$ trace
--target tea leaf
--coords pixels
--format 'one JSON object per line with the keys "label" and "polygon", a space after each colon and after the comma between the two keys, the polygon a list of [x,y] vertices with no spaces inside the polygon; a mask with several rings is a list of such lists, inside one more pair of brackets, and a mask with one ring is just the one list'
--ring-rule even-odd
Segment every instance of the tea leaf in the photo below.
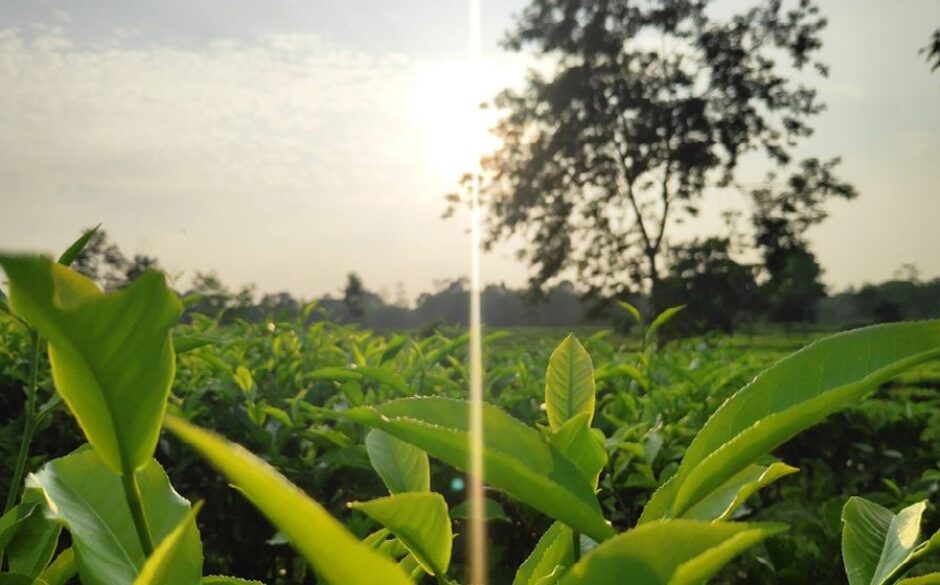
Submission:
{"label": "tea leaf", "polygon": [[38,576],[53,558],[61,530],[61,524],[47,517],[48,505],[35,490],[28,490],[23,496],[24,501],[36,503],[37,506],[33,512],[21,525],[8,549],[8,564],[11,572],[27,575],[33,577]]}
{"label": "tea leaf", "polygon": [[922,576],[906,578],[899,581],[894,585],[940,585],[940,572],[936,572],[928,574]]}
{"label": "tea leaf", "polygon": [[[133,585],[162,585],[166,583],[175,583],[174,576],[181,566],[191,561],[188,552],[194,548],[201,548],[198,532],[190,530],[190,526],[195,524],[195,518],[202,506],[202,502],[198,502],[174,529],[164,538],[144,564],[139,574],[135,580]],[[198,567],[197,575],[201,574],[201,562]],[[193,582],[201,582],[200,578]]]}
{"label": "tea leaf", "polygon": [[700,585],[740,553],[768,537],[785,530],[785,526],[778,524],[755,524],[712,522],[708,523],[688,520],[668,520],[649,523],[623,533],[599,545],[574,565],[561,582],[562,585],[621,585],[628,574],[630,585]]}
{"label": "tea leaf", "polygon": [[169,331],[181,313],[181,305],[160,272],[147,271],[127,289],[105,294],[89,279],[43,257],[0,257],[0,261],[10,280],[10,298],[12,309],[31,324],[49,343],[49,355],[56,388],[75,416],[89,441],[109,468],[117,473],[126,474],[146,464],[154,452],[175,366],[175,356]]}
{"label": "tea leaf", "polygon": [[727,520],[752,495],[767,485],[781,478],[800,471],[796,468],[779,462],[775,462],[769,466],[751,465],[745,468],[687,511],[682,517],[690,519],[707,521],[716,520]]}
{"label": "tea leaf", "polygon": [[444,576],[450,564],[452,540],[452,530],[446,502],[441,494],[426,492],[397,494],[365,502],[354,502],[349,504],[350,507],[361,511],[387,528],[411,553],[429,575]]}
{"label": "tea leaf", "polygon": [[26,520],[31,517],[38,505],[36,501],[28,501],[15,506],[0,518],[0,551],[4,550],[13,538],[16,533]]}
{"label": "tea leaf", "polygon": [[[613,530],[604,519],[592,487],[578,468],[543,438],[539,432],[529,427],[492,405],[484,405],[484,458],[485,478],[489,484],[601,542],[613,535]],[[469,409],[465,401],[434,397],[398,399],[375,407],[360,407],[337,414],[383,430],[426,451],[430,455],[460,469],[466,469],[469,459]]]}
{"label": "tea leaf", "polygon": [[851,497],[843,508],[843,520],[842,549],[845,568],[850,585],[880,585],[892,582],[910,563],[920,539],[921,520],[927,502],[919,502],[903,509],[896,515],[884,507],[859,497]]}
{"label": "tea leaf", "polygon": [[579,413],[589,413],[588,426],[593,418],[595,403],[595,386],[593,366],[590,355],[573,334],[569,334],[556,348],[551,355],[546,375],[545,403],[551,429],[557,431],[564,423]]}
{"label": "tea leaf", "polygon": [[[52,461],[27,478],[27,489],[40,490],[48,502],[55,519],[64,525],[70,532],[82,583],[86,585],[128,585],[134,582],[145,560],[129,509],[125,501],[121,477],[109,469],[94,450],[86,446],[67,456]],[[143,508],[156,543],[160,543],[186,518],[189,511],[189,504],[173,490],[164,471],[156,461],[151,461],[136,472],[143,500]],[[202,565],[202,549],[195,523],[190,519],[186,524],[188,546],[180,554],[167,581],[180,584],[199,583]]]}
{"label": "tea leaf", "polygon": [[310,563],[319,576],[332,585],[358,584],[365,585],[413,585],[402,569],[386,557],[374,552],[366,545],[356,539],[347,529],[316,502],[308,497],[270,466],[244,449],[178,418],[167,416],[165,424],[169,430],[196,449],[240,490],[287,538]]}
{"label": "tea leaf", "polygon": [[74,550],[70,547],[61,552],[49,566],[45,568],[39,577],[37,585],[64,585],[76,575],[78,571]]}
{"label": "tea leaf", "polygon": [[94,228],[87,230],[65,250],[59,258],[57,262],[62,265],[68,267],[72,264],[98,230],[100,227],[100,223]]}
{"label": "tea leaf", "polygon": [[430,468],[427,454],[422,450],[379,429],[372,429],[368,434],[365,441],[368,454],[373,467],[380,476],[391,493],[416,492],[425,492],[430,491]]}
{"label": "tea leaf", "polygon": [[803,430],[820,422],[826,417],[862,397],[905,369],[940,355],[940,320],[882,325],[837,334],[816,342],[782,360],[761,374],[722,405],[711,417],[689,446],[675,476],[656,492],[641,516],[641,522],[670,517],[680,517],[690,508],[757,459]]}
{"label": "tea leaf", "polygon": [[545,578],[555,573],[557,567],[570,568],[574,561],[573,548],[573,534],[570,528],[559,522],[555,522],[540,538],[534,550],[519,568],[513,581],[512,585],[537,585]]}

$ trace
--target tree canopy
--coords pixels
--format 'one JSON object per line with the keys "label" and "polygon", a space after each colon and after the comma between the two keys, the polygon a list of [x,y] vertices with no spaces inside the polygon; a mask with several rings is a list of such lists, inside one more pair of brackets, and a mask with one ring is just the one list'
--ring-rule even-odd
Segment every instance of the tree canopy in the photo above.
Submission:
{"label": "tree canopy", "polygon": [[[710,0],[606,0],[588,3],[577,0],[532,0],[504,42],[511,49],[532,51],[537,61],[522,90],[504,90],[494,102],[505,113],[494,130],[503,145],[483,162],[483,196],[489,207],[489,244],[519,234],[529,242],[521,254],[530,262],[532,285],[541,286],[574,269],[587,292],[611,294],[639,285],[655,295],[662,269],[661,260],[675,224],[697,214],[711,189],[735,188],[741,158],[753,152],[774,167],[788,167],[798,142],[812,134],[811,119],[823,109],[815,89],[805,83],[809,77],[827,74],[827,67],[816,59],[826,21],[812,0],[791,3],[769,0],[724,18]],[[814,163],[831,172],[834,162]]]}

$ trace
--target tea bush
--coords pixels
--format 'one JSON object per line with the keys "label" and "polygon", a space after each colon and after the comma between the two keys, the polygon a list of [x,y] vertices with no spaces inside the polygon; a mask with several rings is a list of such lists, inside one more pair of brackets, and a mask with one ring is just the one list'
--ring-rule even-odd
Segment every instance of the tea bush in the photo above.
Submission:
{"label": "tea bush", "polygon": [[[0,524],[1,568],[25,582],[64,583],[77,574],[83,583],[237,582],[200,575],[226,572],[274,583],[360,583],[459,582],[464,575],[462,469],[467,461],[465,335],[380,335],[322,321],[308,325],[313,306],[295,321],[222,325],[198,314],[186,326],[173,325],[183,308],[157,273],[146,273],[127,290],[104,295],[83,277],[42,258],[3,258],[11,289],[8,315],[0,316],[4,413],[25,406],[27,415],[2,420],[0,449],[12,504]],[[624,340],[602,331],[585,338],[520,345],[504,332],[488,336],[486,449],[493,583],[606,583],[612,575],[631,574],[638,583],[696,583],[716,574],[715,582],[837,582],[845,577],[839,559],[841,539],[850,584],[895,582],[910,569],[927,571],[937,536],[920,545],[916,538],[925,501],[938,491],[937,398],[930,371],[885,387],[886,381],[940,355],[940,322],[889,325],[828,337],[755,376],[773,357],[742,350],[732,339],[696,339],[657,347],[657,332],[676,311],[646,326],[640,340]],[[19,458],[20,439],[28,435],[29,458]],[[41,340],[47,340],[52,364],[49,372]],[[205,504],[191,507],[175,490]],[[23,485],[19,465],[32,472]],[[858,400],[881,386],[874,399]],[[238,450],[219,435],[246,446]]]}

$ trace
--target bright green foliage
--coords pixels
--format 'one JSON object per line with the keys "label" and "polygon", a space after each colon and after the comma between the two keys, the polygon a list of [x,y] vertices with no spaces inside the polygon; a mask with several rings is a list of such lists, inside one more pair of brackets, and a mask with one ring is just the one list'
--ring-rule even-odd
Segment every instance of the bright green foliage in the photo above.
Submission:
{"label": "bright green foliage", "polygon": [[689,519],[706,521],[715,520],[727,520],[752,495],[767,485],[781,478],[800,471],[796,468],[779,462],[775,462],[768,466],[749,465],[687,511],[684,516]]}
{"label": "bright green foliage", "polygon": [[549,441],[567,458],[573,462],[590,482],[593,487],[597,486],[599,476],[608,459],[607,453],[605,449],[603,436],[600,432],[590,428],[590,421],[591,415],[587,413],[580,413],[564,422],[556,431],[548,434]]}
{"label": "bright green foliage", "polygon": [[621,585],[625,582],[635,585],[698,585],[703,583],[729,561],[751,546],[786,529],[782,524],[746,524],[715,522],[707,523],[688,520],[668,520],[649,523],[621,534],[601,544],[581,559],[561,581],[562,585]]}
{"label": "bright green foliage", "polygon": [[897,585],[940,585],[940,572],[936,572],[925,575],[903,579],[897,582]]}
{"label": "bright green foliage", "polygon": [[512,585],[536,585],[558,573],[557,569],[566,570],[574,564],[573,541],[573,534],[570,528],[560,522],[555,522],[541,537],[532,553],[519,568],[513,581]]}
{"label": "bright green foliage", "polygon": [[880,585],[892,583],[924,555],[940,545],[940,531],[926,543],[920,544],[921,519],[926,507],[926,502],[919,502],[905,508],[896,514],[879,505],[859,497],[851,497],[843,508],[843,523],[842,548],[846,574],[851,585]]}
{"label": "bright green foliage", "polygon": [[371,429],[366,438],[366,446],[371,463],[391,493],[395,494],[406,492],[423,492],[430,491],[430,469],[428,457],[424,451],[389,434],[379,429]]}
{"label": "bright green foliage", "polygon": [[681,517],[693,506],[758,458],[803,430],[820,422],[827,416],[864,396],[879,385],[907,368],[940,355],[940,320],[876,326],[835,335],[814,343],[782,360],[764,372],[720,407],[692,441],[675,476],[656,493],[644,511],[641,521],[646,522],[661,518]]}
{"label": "bright green foliage", "polygon": [[271,467],[247,451],[180,419],[168,416],[165,424],[168,429],[197,450],[250,499],[307,559],[318,575],[331,585],[343,585],[353,583],[364,585],[411,585],[411,581],[402,569],[385,557],[374,552],[358,540],[316,502],[308,497]]}
{"label": "bright green foliage", "polygon": [[35,501],[22,503],[14,507],[0,518],[0,551],[4,550],[18,530],[34,512],[38,505]]}
{"label": "bright green foliage", "polygon": [[60,264],[67,267],[72,264],[101,226],[100,224],[95,227],[86,231],[77,239],[62,253],[57,261]]}
{"label": "bright green foliage", "polygon": [[[70,532],[83,585],[129,585],[134,582],[145,560],[124,495],[121,478],[105,466],[95,451],[86,447],[60,459],[53,460],[27,479],[27,490],[40,490],[56,517]],[[155,542],[160,543],[186,518],[189,511],[189,504],[174,491],[162,469],[156,461],[152,461],[138,470],[136,475],[143,497],[143,505]],[[185,585],[199,582],[202,565],[202,550],[195,522],[190,519],[186,524],[188,546],[176,560],[169,582]]]}
{"label": "bright green foliage", "polygon": [[174,370],[175,356],[169,331],[183,310],[176,296],[167,288],[164,276],[157,272],[146,272],[127,289],[105,295],[90,279],[42,257],[2,257],[0,261],[10,280],[10,302],[15,313],[29,322],[49,343],[49,355],[56,387],[106,465],[116,473],[128,473],[146,464],[154,452]]}
{"label": "bright green foliage", "polygon": [[59,554],[53,562],[44,569],[39,577],[39,585],[64,585],[77,574],[78,569],[73,548],[67,548]]}
{"label": "bright green foliage", "polygon": [[8,561],[11,572],[22,574],[32,577],[37,577],[50,562],[55,551],[61,530],[61,525],[48,517],[48,505],[36,491],[31,491],[24,494],[24,501],[36,503],[36,507],[33,512],[22,524],[17,531],[15,539],[10,545],[8,551]]}
{"label": "bright green foliage", "polygon": [[595,385],[592,359],[583,346],[573,334],[569,334],[558,346],[551,355],[546,376],[545,403],[551,430],[557,430],[567,421],[580,413],[589,414],[588,425],[593,417],[595,401]]}
{"label": "bright green foliage", "polygon": [[[190,529],[195,523],[195,519],[203,502],[198,502],[180,522],[162,541],[156,548],[151,556],[147,558],[133,585],[159,585],[178,582],[180,566],[190,563],[190,550],[201,548],[198,533]],[[201,562],[192,575],[196,578],[191,582],[196,583],[200,582]]]}
{"label": "bright green foliage", "polygon": [[680,312],[685,308],[685,304],[679,306],[671,307],[666,309],[656,316],[644,333],[644,338],[647,342],[655,336],[659,329],[660,329],[670,321]]}
{"label": "bright green foliage", "polygon": [[441,494],[425,492],[398,493],[397,494],[365,502],[352,502],[349,506],[364,513],[387,528],[408,550],[429,575],[445,576],[450,563],[452,540],[451,524],[446,502]]}
{"label": "bright green foliage", "polygon": [[[579,469],[536,431],[491,405],[484,405],[484,474],[489,484],[601,542],[613,535],[613,529],[605,522],[589,482]],[[426,451],[430,455],[458,468],[465,469],[469,461],[468,404],[462,401],[441,398],[423,397],[396,400],[374,407],[362,407],[348,411],[343,415],[375,428],[379,428]]]}

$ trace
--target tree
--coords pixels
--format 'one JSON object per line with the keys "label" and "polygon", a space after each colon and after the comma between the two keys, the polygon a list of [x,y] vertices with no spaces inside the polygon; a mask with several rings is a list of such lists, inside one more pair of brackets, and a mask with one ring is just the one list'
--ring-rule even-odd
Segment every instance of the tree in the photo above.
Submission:
{"label": "tree", "polygon": [[702,241],[695,241],[669,250],[671,259],[668,276],[664,279],[661,286],[664,304],[675,305],[686,304],[683,314],[670,328],[685,333],[695,334],[716,330],[731,334],[744,315],[757,313],[761,303],[760,296],[753,268],[738,263],[731,256],[731,240],[720,238],[709,238]]}
{"label": "tree", "polygon": [[798,170],[791,175],[782,186],[776,184],[776,176],[770,173],[765,184],[751,191],[754,204],[753,220],[755,245],[762,253],[766,280],[762,287],[768,306],[770,319],[780,322],[815,322],[817,302],[825,297],[825,288],[821,282],[822,271],[806,240],[806,233],[809,228],[823,221],[828,216],[823,204],[830,197],[853,198],[857,195],[852,186],[838,179],[833,171],[838,159],[824,163],[814,159],[808,159],[801,163]]}
{"label": "tree", "polygon": [[106,290],[112,290],[123,287],[132,282],[146,270],[160,268],[156,258],[139,254],[135,255],[130,261],[117,245],[111,242],[106,231],[99,228],[94,233],[74,261],[73,266],[77,271],[96,281]]}
{"label": "tree", "polygon": [[613,294],[628,288],[624,275],[634,274],[655,298],[660,278],[660,260],[673,225],[697,213],[705,194],[715,188],[732,188],[743,155],[761,153],[775,165],[788,165],[794,144],[813,133],[808,121],[823,109],[815,90],[790,77],[794,70],[811,69],[824,76],[828,69],[814,58],[825,22],[812,0],[802,0],[785,10],[782,0],[770,0],[725,19],[715,18],[712,0],[597,0],[532,0],[504,42],[509,49],[533,51],[541,66],[530,72],[522,91],[506,90],[494,100],[505,115],[493,130],[503,145],[483,162],[483,195],[489,206],[488,245],[519,233],[530,241],[524,252],[532,270],[532,285],[541,286],[573,268],[589,291]]}
{"label": "tree", "polygon": [[932,35],[928,44],[920,50],[920,53],[925,55],[928,62],[931,66],[931,71],[935,71],[940,68],[940,28],[938,28]]}
{"label": "tree", "polygon": [[360,318],[364,313],[364,309],[363,305],[365,292],[366,293],[362,279],[358,274],[352,272],[347,275],[347,282],[344,288],[343,295],[343,301],[350,315],[354,318]]}

